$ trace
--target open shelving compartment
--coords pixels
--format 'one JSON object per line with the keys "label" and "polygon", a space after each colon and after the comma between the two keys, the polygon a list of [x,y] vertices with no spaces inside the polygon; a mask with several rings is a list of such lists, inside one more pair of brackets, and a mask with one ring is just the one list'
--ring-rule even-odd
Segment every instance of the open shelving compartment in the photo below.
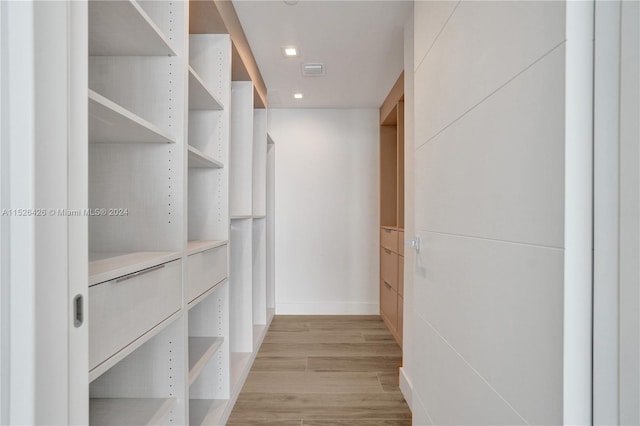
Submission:
{"label": "open shelving compartment", "polygon": [[210,424],[222,424],[224,413],[228,407],[230,391],[229,310],[229,285],[227,280],[217,285],[200,302],[189,310],[188,342],[189,352],[189,424],[193,425]]}
{"label": "open shelving compartment", "polygon": [[190,34],[189,39],[189,93],[187,167],[188,194],[187,245],[187,271],[185,279],[186,301],[190,307],[199,302],[202,294],[228,276],[229,204],[229,116],[231,69],[231,41],[227,34]]}
{"label": "open shelving compartment", "polygon": [[186,373],[184,369],[186,352],[183,343],[184,315],[179,315],[164,328],[90,383],[89,423],[93,425],[105,425],[177,424],[181,424],[186,415],[186,408],[183,396],[185,392],[184,377]]}
{"label": "open shelving compartment", "polygon": [[184,37],[178,37],[184,31],[179,19],[169,19],[185,14],[185,5],[167,1],[141,2],[131,1],[93,1],[89,3],[89,206],[89,281],[91,285],[179,258],[181,254],[182,201],[180,193],[183,181],[181,170],[184,121],[180,113],[183,109],[184,87],[180,83],[184,78],[181,55],[184,50]]}

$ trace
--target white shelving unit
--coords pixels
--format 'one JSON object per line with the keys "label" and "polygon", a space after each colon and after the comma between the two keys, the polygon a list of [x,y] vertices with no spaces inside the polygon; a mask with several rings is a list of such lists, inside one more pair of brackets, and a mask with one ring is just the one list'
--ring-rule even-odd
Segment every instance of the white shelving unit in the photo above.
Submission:
{"label": "white shelving unit", "polygon": [[181,314],[183,238],[184,182],[181,165],[185,158],[185,132],[186,70],[182,56],[186,49],[185,27],[180,17],[186,16],[188,6],[182,2],[91,1],[88,6],[89,39],[88,43],[89,213],[88,264],[89,303],[89,417],[92,424],[152,424],[184,421],[187,411],[184,382],[187,348],[182,343],[186,318]]}
{"label": "white shelving unit", "polygon": [[253,197],[252,187],[253,183],[253,138],[254,102],[254,90],[251,82],[241,81],[232,83],[231,142],[230,203],[231,217],[253,217],[252,205]]}
{"label": "white shelving unit", "polygon": [[254,109],[254,87],[251,81],[231,82],[232,42],[229,34],[188,34],[189,2],[180,1],[98,1],[88,2],[88,67],[89,233],[89,393],[88,410],[91,425],[163,424],[217,425],[226,423],[273,315],[267,289],[268,221],[266,109]]}
{"label": "white shelving unit", "polygon": [[231,237],[230,304],[231,315],[230,319],[231,335],[230,339],[231,351],[235,353],[251,353],[253,349],[253,296],[252,245],[253,241],[252,230],[253,220],[249,219],[235,220],[231,222]]}
{"label": "white shelving unit", "polygon": [[253,257],[252,261],[253,281],[253,323],[254,347],[259,347],[267,322],[267,293],[266,284],[267,280],[266,263],[266,200],[267,150],[267,111],[263,109],[254,109],[254,116],[252,170],[252,199],[253,221],[253,238],[252,247]]}
{"label": "white shelving unit", "polygon": [[275,143],[269,134],[267,140],[267,159],[266,182],[266,264],[266,286],[267,308],[267,317],[270,318],[275,314]]}
{"label": "white shelving unit", "polygon": [[266,216],[267,160],[267,148],[268,144],[267,125],[267,109],[254,109],[253,147],[252,162],[253,173],[252,171],[252,206],[253,216],[262,218]]}

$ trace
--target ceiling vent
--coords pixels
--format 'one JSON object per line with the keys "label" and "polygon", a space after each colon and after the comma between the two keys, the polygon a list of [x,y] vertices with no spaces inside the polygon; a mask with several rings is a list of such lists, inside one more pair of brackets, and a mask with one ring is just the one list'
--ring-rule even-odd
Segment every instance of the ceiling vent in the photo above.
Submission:
{"label": "ceiling vent", "polygon": [[322,63],[305,63],[302,67],[302,72],[304,76],[320,76],[325,75],[325,65]]}

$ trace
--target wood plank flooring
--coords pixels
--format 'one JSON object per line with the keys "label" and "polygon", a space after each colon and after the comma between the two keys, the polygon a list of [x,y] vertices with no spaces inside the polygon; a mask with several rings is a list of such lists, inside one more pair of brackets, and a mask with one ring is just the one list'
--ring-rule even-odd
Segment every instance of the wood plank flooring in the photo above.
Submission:
{"label": "wood plank flooring", "polygon": [[398,387],[398,368],[401,363],[401,350],[379,316],[276,316],[273,321],[236,403],[227,425],[286,426],[411,426],[411,413]]}

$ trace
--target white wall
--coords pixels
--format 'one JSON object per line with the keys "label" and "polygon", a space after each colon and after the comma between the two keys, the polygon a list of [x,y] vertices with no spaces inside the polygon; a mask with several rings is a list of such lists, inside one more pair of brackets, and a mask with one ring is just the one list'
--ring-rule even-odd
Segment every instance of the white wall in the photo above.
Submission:
{"label": "white wall", "polygon": [[640,155],[640,122],[640,6],[639,2],[611,1],[597,3],[595,11],[595,70],[594,147],[594,334],[593,421],[595,425],[640,424],[640,287]]}
{"label": "white wall", "polygon": [[[413,239],[415,234],[414,201],[414,155],[415,151],[414,130],[414,100],[415,96],[414,81],[414,25],[412,12],[409,21],[405,26],[404,39],[404,121],[405,129],[404,154],[405,180],[404,184],[405,216],[404,220],[405,240]],[[408,404],[412,408],[413,404],[412,397],[412,385],[410,377],[414,376],[412,371],[417,361],[413,358],[420,355],[415,353],[413,335],[414,331],[413,322],[414,288],[415,251],[407,247],[404,252],[404,296],[403,301],[404,305],[403,314],[403,364],[400,370],[399,384]]]}
{"label": "white wall", "polygon": [[281,314],[379,314],[379,202],[378,181],[379,157],[378,142],[378,111],[374,109],[271,109],[269,115],[269,132],[276,144],[276,253],[276,313]]}
{"label": "white wall", "polygon": [[[565,142],[569,140],[566,91],[569,49],[564,2],[421,2],[415,2],[415,228],[422,241],[422,249],[416,258],[411,336],[412,346],[406,369],[412,389],[413,424],[561,424],[567,419],[565,362],[566,348],[563,332],[565,321],[565,190],[566,181]],[[577,222],[581,226],[591,218],[587,208]],[[574,82],[581,82],[580,72],[571,73]],[[572,303],[579,304],[590,299],[572,299]],[[578,141],[589,148],[589,139]]]}

